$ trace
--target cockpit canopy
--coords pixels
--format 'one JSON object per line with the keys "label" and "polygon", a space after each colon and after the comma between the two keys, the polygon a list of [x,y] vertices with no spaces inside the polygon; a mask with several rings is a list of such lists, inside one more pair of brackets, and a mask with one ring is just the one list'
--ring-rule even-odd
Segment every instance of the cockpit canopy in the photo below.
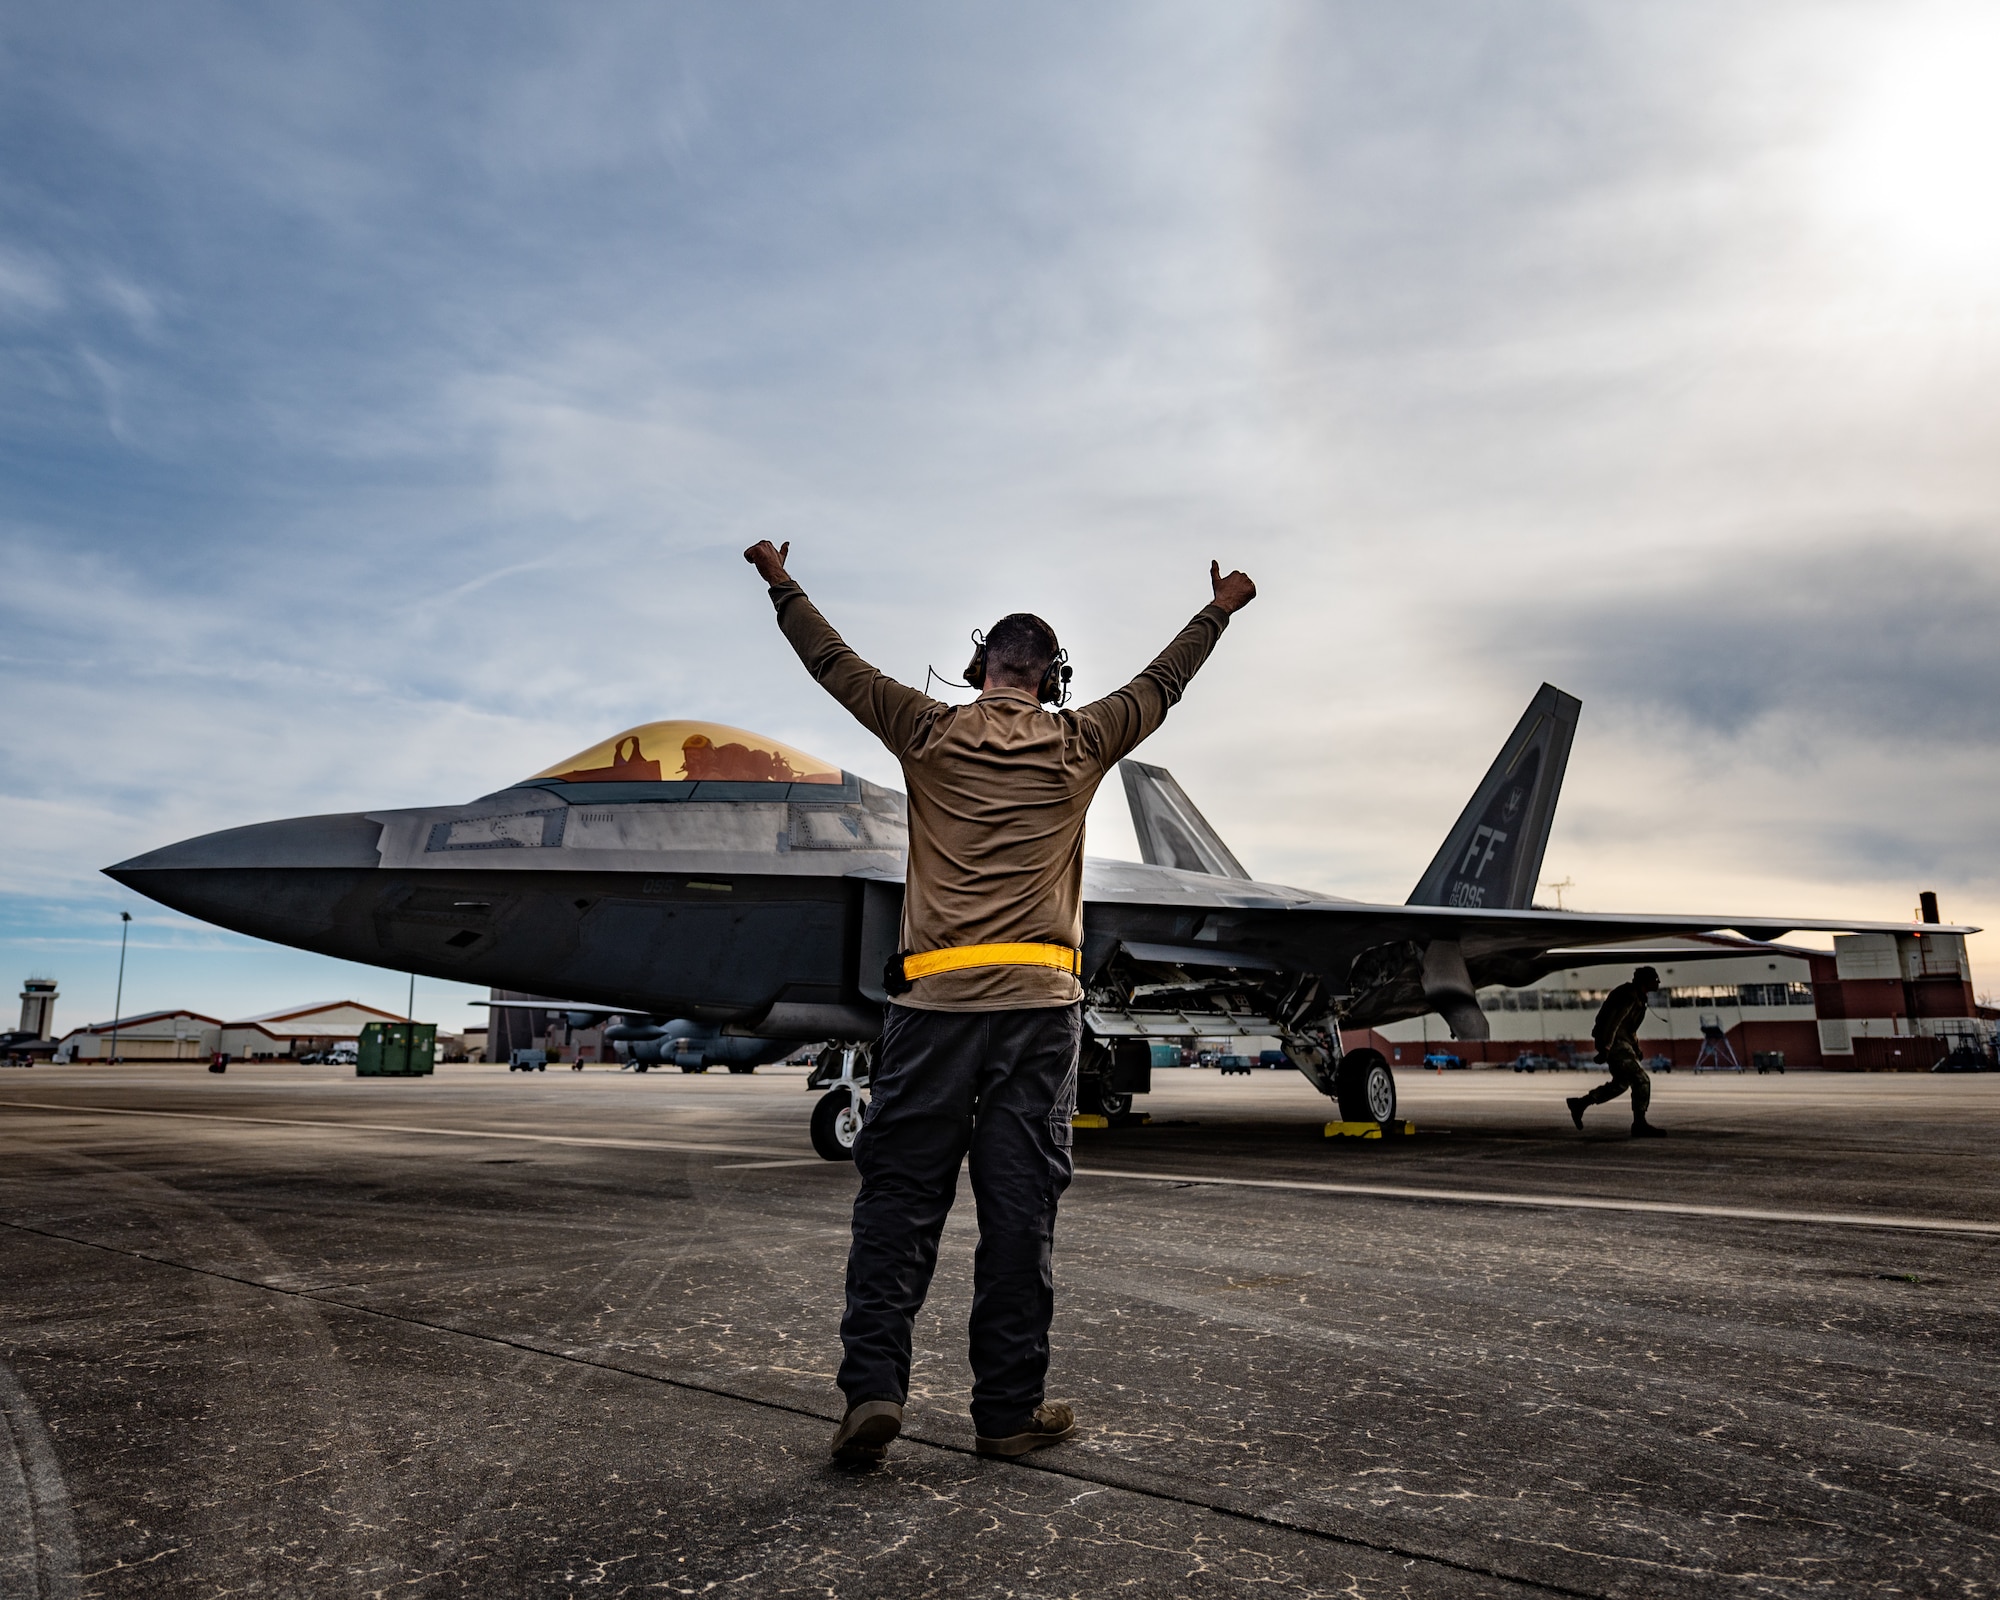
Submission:
{"label": "cockpit canopy", "polygon": [[630,728],[528,778],[523,783],[601,784],[720,783],[843,785],[841,769],[793,747],[749,731],[711,722],[667,719]]}

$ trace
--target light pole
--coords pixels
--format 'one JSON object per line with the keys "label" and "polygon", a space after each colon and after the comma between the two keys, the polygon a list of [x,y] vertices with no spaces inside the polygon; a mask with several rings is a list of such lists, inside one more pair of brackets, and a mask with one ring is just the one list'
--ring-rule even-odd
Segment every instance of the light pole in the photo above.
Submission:
{"label": "light pole", "polygon": [[110,1060],[115,1063],[117,1059],[119,1028],[122,1011],[122,985],[126,953],[126,945],[131,919],[130,913],[121,911],[121,943],[114,1012],[113,1032],[111,1042]]}

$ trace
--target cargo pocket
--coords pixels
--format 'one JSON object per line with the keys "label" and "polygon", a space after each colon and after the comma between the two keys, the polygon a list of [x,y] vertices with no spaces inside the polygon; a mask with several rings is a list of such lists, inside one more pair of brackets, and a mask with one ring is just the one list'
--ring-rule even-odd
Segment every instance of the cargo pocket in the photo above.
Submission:
{"label": "cargo pocket", "polygon": [[1073,1141],[1072,1119],[1076,1109],[1078,1086],[1078,1075],[1073,1058],[1068,1072],[1056,1092],[1049,1118],[1051,1138],[1059,1148],[1068,1149]]}
{"label": "cargo pocket", "polygon": [[1076,1075],[1073,1067],[1064,1084],[1059,1090],[1047,1120],[1050,1144],[1049,1163],[1052,1191],[1049,1196],[1050,1205],[1067,1188],[1072,1176],[1074,1131],[1071,1119],[1075,1113],[1077,1086]]}

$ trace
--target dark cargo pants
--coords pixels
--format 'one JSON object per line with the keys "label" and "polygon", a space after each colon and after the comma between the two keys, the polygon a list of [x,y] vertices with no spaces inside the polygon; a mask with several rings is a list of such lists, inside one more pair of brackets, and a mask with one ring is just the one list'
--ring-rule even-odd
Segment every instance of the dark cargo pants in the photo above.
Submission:
{"label": "dark cargo pants", "polygon": [[1003,1437],[1023,1430],[1043,1398],[1053,1306],[1051,1251],[1058,1200],[1073,1176],[1071,1142],[1081,1024],[1080,1007],[962,1013],[926,1011],[891,1004],[871,1072],[870,1098],[853,1152],[862,1184],[855,1201],[842,1332],[845,1355],[837,1380],[850,1405],[873,1399],[906,1400],[914,1322],[933,1277],[942,1229],[955,1197],[960,1164],[968,1157],[979,1228],[970,1323],[971,1417],[980,1436]]}
{"label": "dark cargo pants", "polygon": [[1636,1051],[1626,1045],[1615,1045],[1603,1053],[1611,1073],[1610,1081],[1594,1088],[1582,1097],[1589,1105],[1601,1104],[1631,1091],[1634,1124],[1644,1123],[1650,1100],[1651,1080]]}

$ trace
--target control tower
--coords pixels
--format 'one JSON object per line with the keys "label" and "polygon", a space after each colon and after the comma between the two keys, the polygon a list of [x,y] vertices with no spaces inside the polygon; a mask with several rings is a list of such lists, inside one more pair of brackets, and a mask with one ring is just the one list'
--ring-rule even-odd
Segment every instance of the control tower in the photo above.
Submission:
{"label": "control tower", "polygon": [[44,1040],[53,1038],[54,1005],[58,997],[57,982],[52,977],[31,976],[25,980],[21,994],[20,1033],[33,1039]]}

